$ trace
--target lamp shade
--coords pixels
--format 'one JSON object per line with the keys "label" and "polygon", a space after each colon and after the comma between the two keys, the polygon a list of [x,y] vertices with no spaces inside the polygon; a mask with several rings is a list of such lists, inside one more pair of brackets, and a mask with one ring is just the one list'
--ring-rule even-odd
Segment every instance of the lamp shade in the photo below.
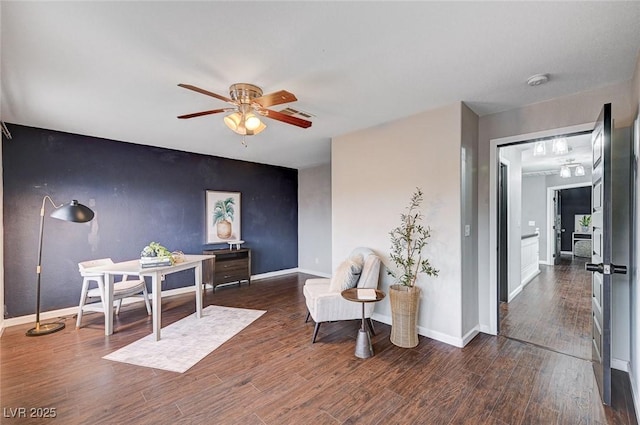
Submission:
{"label": "lamp shade", "polygon": [[568,143],[566,138],[561,138],[557,139],[553,139],[553,145],[552,149],[555,154],[559,155],[563,155],[569,152],[568,147]]}
{"label": "lamp shade", "polygon": [[261,122],[259,118],[254,114],[250,113],[246,115],[245,120],[245,128],[249,131],[254,131],[259,128],[262,123]]}
{"label": "lamp shade", "polygon": [[72,200],[69,204],[61,206],[61,207],[53,211],[50,215],[50,217],[66,221],[74,222],[79,223],[84,223],[92,220],[94,216],[94,212],[89,208],[83,204],[79,204],[77,200]]}
{"label": "lamp shade", "polygon": [[544,156],[546,153],[546,145],[544,141],[537,141],[534,146],[533,152],[533,156]]}
{"label": "lamp shade", "polygon": [[228,128],[229,128],[235,132],[237,132],[241,123],[242,119],[242,115],[238,112],[234,112],[224,118],[224,121]]}

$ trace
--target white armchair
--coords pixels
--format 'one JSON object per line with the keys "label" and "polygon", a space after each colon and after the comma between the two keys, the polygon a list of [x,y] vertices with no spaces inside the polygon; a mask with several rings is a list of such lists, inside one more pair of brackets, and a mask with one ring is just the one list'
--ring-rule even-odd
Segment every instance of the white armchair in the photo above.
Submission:
{"label": "white armchair", "polygon": [[[315,327],[311,343],[315,342],[321,322],[362,319],[362,304],[346,300],[341,296],[341,292],[347,284],[345,278],[353,281],[354,277],[340,272],[350,260],[362,261],[362,267],[359,277],[355,283],[356,288],[372,288],[377,289],[379,280],[380,264],[380,259],[371,249],[361,247],[353,250],[348,259],[338,267],[335,274],[331,279],[325,278],[316,278],[306,280],[303,290],[307,305],[308,313],[306,321],[311,317],[315,323]],[[365,303],[365,317],[372,334],[375,334],[371,320],[371,316],[374,309],[374,303]]]}

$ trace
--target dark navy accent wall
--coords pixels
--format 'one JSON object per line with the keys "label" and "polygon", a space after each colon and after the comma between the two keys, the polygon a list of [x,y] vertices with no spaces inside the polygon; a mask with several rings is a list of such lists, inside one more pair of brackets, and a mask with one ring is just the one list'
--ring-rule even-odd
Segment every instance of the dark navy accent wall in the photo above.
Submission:
{"label": "dark navy accent wall", "polygon": [[[40,206],[44,195],[50,195],[58,205],[76,199],[96,212],[93,222],[81,224],[61,221],[48,217],[54,208],[47,203],[44,234],[41,311],[77,306],[81,285],[77,262],[110,256],[115,262],[138,258],[143,247],[153,240],[172,250],[201,254],[203,249],[227,247],[205,244],[205,190],[241,192],[241,237],[252,250],[252,275],[297,267],[297,170],[78,135],[15,125],[11,125],[12,140],[3,139],[5,300],[8,318],[35,313],[35,287]],[[162,289],[170,289],[193,284],[193,271],[169,275]],[[241,142],[230,137],[229,143]]]}
{"label": "dark navy accent wall", "polygon": [[572,234],[575,230],[575,215],[580,214],[590,214],[591,210],[591,186],[583,187],[565,189],[561,189],[561,224],[564,231],[561,236],[561,251],[572,251]]}

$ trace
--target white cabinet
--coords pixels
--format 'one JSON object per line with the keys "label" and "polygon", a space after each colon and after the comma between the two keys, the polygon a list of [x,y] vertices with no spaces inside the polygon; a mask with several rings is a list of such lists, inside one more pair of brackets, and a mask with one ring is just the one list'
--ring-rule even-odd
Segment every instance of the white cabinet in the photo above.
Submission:
{"label": "white cabinet", "polygon": [[532,234],[523,236],[522,235],[521,244],[521,280],[519,286],[509,293],[508,301],[510,301],[516,297],[532,279],[536,277],[540,273],[539,262],[539,234]]}

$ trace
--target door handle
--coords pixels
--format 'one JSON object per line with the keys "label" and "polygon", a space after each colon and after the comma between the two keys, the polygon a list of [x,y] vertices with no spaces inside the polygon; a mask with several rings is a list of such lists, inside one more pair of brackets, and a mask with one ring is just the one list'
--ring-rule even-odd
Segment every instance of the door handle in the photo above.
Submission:
{"label": "door handle", "polygon": [[610,275],[611,274],[627,274],[627,266],[623,265],[615,265],[613,264],[605,265],[602,263],[598,264],[590,263],[586,263],[585,268],[587,271]]}

